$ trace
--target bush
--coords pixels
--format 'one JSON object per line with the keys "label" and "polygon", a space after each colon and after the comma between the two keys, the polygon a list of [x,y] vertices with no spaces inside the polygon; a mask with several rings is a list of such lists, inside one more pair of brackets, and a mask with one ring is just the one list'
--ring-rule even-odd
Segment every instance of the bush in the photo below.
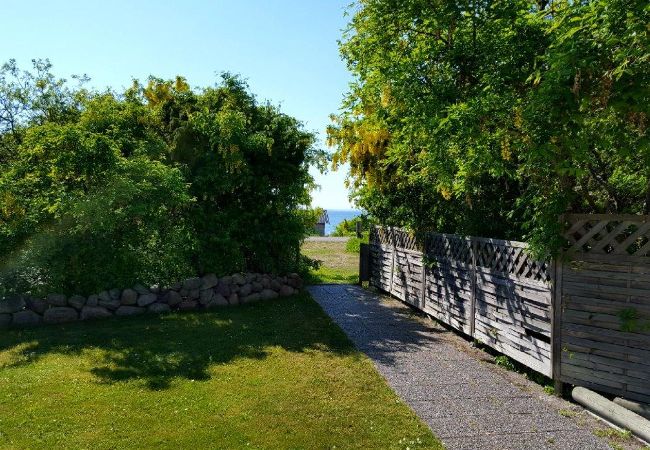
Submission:
{"label": "bush", "polygon": [[[241,79],[225,74],[219,86],[193,92],[183,78],[168,81],[152,78],[146,86],[136,83],[122,95],[63,89],[63,80],[49,96],[61,95],[41,114],[32,100],[43,90],[35,87],[28,97],[18,95],[10,79],[32,78],[6,65],[0,74],[0,93],[4,102],[33,112],[9,126],[0,122],[0,144],[11,147],[0,160],[0,250],[5,256],[0,267],[0,284],[7,290],[43,290],[85,294],[136,283],[172,282],[184,276],[212,272],[223,274],[239,271],[284,272],[299,270],[299,243],[313,226],[305,209],[313,183],[308,168],[324,156],[313,148],[314,136],[302,129],[301,123],[269,104],[258,104]],[[52,107],[67,111],[63,114],[51,114]],[[55,82],[54,77],[45,75],[43,83]]]}
{"label": "bush", "polygon": [[370,228],[373,223],[372,219],[368,215],[362,214],[358,216],[351,219],[345,219],[338,224],[335,229],[330,235],[339,237],[350,236],[356,236],[356,231],[357,223],[361,223],[361,232],[368,232]]}
{"label": "bush", "polygon": [[350,237],[346,244],[346,252],[358,254],[360,251],[360,247],[362,243],[369,243],[369,232],[364,232],[361,239],[355,236]]}

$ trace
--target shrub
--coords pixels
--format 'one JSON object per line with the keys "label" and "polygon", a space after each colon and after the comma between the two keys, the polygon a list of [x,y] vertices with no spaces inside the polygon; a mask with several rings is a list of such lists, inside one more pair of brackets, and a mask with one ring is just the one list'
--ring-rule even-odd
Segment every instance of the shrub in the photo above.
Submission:
{"label": "shrub", "polygon": [[[13,65],[0,69],[0,94],[4,103],[31,112],[12,124],[0,123],[0,145],[8,148],[0,159],[0,250],[5,257],[0,265],[0,284],[6,290],[54,290],[66,293],[91,293],[110,287],[125,287],[137,281],[147,283],[172,281],[186,275],[213,272],[224,274],[242,270],[273,272],[295,271],[300,267],[299,244],[312,226],[306,209],[313,181],[308,171],[310,164],[322,162],[324,152],[314,149],[314,135],[303,130],[301,123],[269,104],[259,104],[240,79],[225,73],[219,86],[194,92],[181,76],[174,80],[150,79],[146,87],[137,82],[122,95],[67,89],[61,79],[49,97],[61,94],[57,101],[48,101],[48,114],[38,112],[40,90],[37,83],[26,98],[16,88],[30,84],[17,82],[34,76],[17,71]],[[57,106],[66,114],[50,113]],[[54,84],[52,75],[42,76]]]}

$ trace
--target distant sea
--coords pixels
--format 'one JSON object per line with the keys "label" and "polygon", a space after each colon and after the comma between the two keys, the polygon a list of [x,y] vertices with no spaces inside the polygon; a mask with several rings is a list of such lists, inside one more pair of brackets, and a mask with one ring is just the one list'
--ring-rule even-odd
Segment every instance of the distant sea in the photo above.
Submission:
{"label": "distant sea", "polygon": [[349,220],[361,215],[362,211],[358,210],[341,210],[327,209],[328,214],[330,223],[325,225],[325,234],[330,235],[335,229],[338,224],[344,220]]}

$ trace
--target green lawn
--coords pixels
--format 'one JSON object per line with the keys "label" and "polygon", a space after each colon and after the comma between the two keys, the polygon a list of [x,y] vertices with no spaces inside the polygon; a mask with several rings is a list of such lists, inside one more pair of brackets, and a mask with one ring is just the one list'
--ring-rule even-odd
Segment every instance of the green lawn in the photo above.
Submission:
{"label": "green lawn", "polygon": [[194,448],[442,448],[424,424],[394,395],[366,357],[357,352],[344,334],[306,293],[295,297],[211,312],[113,319],[97,322],[45,327],[26,331],[4,331],[0,337],[0,448],[118,448],[135,447]]}
{"label": "green lawn", "polygon": [[305,241],[301,250],[304,255],[322,262],[320,269],[311,271],[306,281],[310,284],[335,283],[345,283],[354,284],[358,282],[358,276],[359,254],[346,251],[346,242],[337,242]]}

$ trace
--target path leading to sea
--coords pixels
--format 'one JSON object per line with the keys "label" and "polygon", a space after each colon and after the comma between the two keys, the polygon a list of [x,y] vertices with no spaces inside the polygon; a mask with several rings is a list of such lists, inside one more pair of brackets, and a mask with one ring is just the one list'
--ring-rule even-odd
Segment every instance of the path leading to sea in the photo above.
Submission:
{"label": "path leading to sea", "polygon": [[407,306],[393,299],[377,295],[356,286],[344,285],[319,285],[308,288],[312,295],[325,311],[347,334],[359,349],[369,356],[392,388],[418,415],[442,441],[447,449],[518,449],[571,449],[609,449],[608,444],[596,437],[585,422],[592,421],[583,410],[565,401],[543,393],[540,388],[517,374],[509,373],[493,365],[467,342],[434,322],[415,313]]}

